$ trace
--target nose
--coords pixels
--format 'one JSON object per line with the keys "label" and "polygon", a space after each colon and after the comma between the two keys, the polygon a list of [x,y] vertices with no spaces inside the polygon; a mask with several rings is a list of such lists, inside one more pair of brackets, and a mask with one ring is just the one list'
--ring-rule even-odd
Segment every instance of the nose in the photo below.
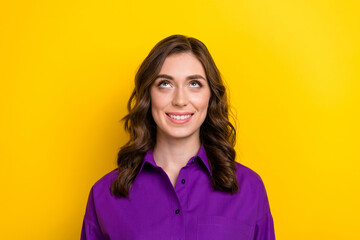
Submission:
{"label": "nose", "polygon": [[181,106],[179,107],[186,106],[188,103],[188,97],[186,91],[182,88],[176,88],[176,90],[174,92],[173,101],[172,99],[172,104],[175,106]]}

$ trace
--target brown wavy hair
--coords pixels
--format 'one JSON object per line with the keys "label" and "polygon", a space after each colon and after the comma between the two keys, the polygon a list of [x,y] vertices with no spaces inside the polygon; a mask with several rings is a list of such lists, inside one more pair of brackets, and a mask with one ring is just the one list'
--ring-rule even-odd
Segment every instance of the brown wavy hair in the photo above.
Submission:
{"label": "brown wavy hair", "polygon": [[139,67],[135,77],[135,87],[128,102],[127,108],[129,113],[122,119],[125,123],[124,128],[129,133],[130,137],[129,141],[119,149],[117,162],[118,166],[118,176],[113,182],[111,186],[111,194],[119,197],[128,197],[132,185],[139,171],[145,155],[148,150],[154,148],[156,141],[156,126],[151,113],[151,109],[150,88],[160,71],[165,60],[168,55],[185,52],[191,52],[203,65],[211,92],[206,118],[200,128],[200,142],[204,146],[209,162],[212,173],[211,183],[214,190],[218,190],[233,193],[238,192],[238,184],[236,176],[235,152],[234,148],[236,136],[236,130],[229,120],[229,109],[226,92],[220,73],[207,48],[202,42],[195,38],[189,37],[182,35],[172,35],[157,43]]}

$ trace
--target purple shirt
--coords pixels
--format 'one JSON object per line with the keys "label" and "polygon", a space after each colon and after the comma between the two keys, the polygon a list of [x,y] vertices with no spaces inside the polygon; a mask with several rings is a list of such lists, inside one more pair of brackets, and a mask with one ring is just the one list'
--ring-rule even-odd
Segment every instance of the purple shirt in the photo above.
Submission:
{"label": "purple shirt", "polygon": [[114,240],[233,240],[275,240],[273,221],[265,188],[260,176],[252,170],[237,162],[237,177],[239,184],[239,191],[233,195],[225,192],[214,191],[210,182],[211,173],[209,163],[202,145],[198,154],[190,159],[187,164],[180,171],[174,188],[166,173],[156,164],[151,149],[147,152],[139,172],[130,191],[131,200],[127,198],[116,198],[110,194],[110,187],[112,182],[117,176],[117,168],[107,174],[95,183],[91,189],[88,200],[81,233],[81,240],[109,239]]}

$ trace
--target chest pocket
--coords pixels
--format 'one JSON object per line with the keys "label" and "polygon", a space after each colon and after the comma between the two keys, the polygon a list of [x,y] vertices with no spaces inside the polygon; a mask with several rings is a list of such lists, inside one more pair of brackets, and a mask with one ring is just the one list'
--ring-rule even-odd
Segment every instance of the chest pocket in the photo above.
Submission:
{"label": "chest pocket", "polygon": [[221,216],[201,216],[197,218],[197,240],[250,240],[251,230],[252,232],[252,227],[236,219],[229,218]]}

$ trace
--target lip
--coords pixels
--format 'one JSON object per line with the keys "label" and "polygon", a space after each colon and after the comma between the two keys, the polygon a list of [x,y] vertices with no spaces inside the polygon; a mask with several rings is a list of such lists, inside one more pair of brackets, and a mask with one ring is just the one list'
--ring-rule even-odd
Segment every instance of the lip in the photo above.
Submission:
{"label": "lip", "polygon": [[193,115],[193,113],[191,112],[166,112],[166,114],[175,115],[183,116],[184,115]]}
{"label": "lip", "polygon": [[[168,119],[172,122],[176,124],[183,124],[189,122],[191,120],[193,115],[194,115],[194,113],[188,112],[168,112],[165,114]],[[174,119],[169,116],[170,115],[178,115],[176,116],[192,115],[189,118],[185,119]]]}

